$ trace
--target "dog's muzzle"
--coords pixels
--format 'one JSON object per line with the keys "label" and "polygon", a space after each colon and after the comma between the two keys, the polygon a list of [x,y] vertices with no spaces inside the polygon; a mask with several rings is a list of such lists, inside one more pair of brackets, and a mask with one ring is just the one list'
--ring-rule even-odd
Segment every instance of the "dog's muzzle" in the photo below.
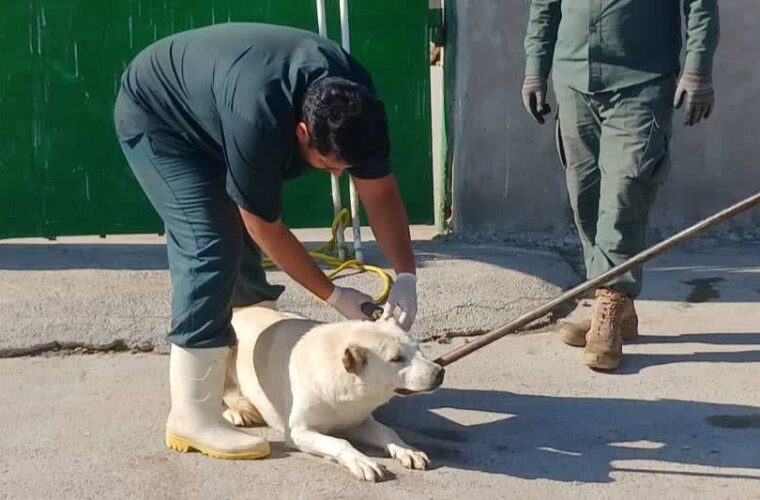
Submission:
{"label": "dog's muzzle", "polygon": [[412,390],[403,388],[399,388],[395,389],[396,393],[403,396],[410,395],[418,393],[430,392],[435,390],[441,386],[444,380],[445,374],[445,369],[442,367],[438,367],[433,380],[431,384],[428,388],[421,390]]}
{"label": "dog's muzzle", "polygon": [[445,372],[445,368],[441,367],[438,372],[435,379],[434,385],[434,389],[436,389],[441,386],[444,380]]}

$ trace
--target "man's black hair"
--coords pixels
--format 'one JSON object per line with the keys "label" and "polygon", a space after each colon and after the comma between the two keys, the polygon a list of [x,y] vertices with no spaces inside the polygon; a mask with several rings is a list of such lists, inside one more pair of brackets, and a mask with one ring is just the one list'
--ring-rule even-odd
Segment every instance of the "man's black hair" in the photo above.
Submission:
{"label": "man's black hair", "polygon": [[302,108],[302,118],[308,127],[311,139],[309,146],[316,148],[322,155],[333,154],[350,165],[359,165],[371,159],[384,159],[388,156],[390,147],[386,112],[382,101],[371,93],[366,87],[340,77],[325,77],[309,86],[304,97]]}

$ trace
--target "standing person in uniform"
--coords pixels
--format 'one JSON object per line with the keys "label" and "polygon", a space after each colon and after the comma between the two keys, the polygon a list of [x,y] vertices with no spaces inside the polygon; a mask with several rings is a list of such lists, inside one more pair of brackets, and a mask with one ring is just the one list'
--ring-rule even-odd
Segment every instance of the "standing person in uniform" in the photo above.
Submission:
{"label": "standing person in uniform", "polygon": [[373,299],[357,290],[332,285],[280,218],[282,209],[281,190],[283,181],[297,177],[312,167],[337,175],[347,170],[352,177],[380,246],[398,275],[384,313],[396,315],[408,331],[416,314],[416,276],[406,213],[388,162],[390,148],[384,104],[377,98],[369,73],[337,44],[310,32],[279,26],[240,23],[217,25],[184,32],[159,41],[142,51],[125,70],[115,108],[115,127],[126,159],[145,193],[165,224],[171,281],[173,289],[170,370],[171,408],[166,427],[166,446],[183,451],[193,449],[220,458],[259,458],[269,454],[268,442],[235,429],[222,418],[222,395],[227,355],[236,338],[230,323],[233,308],[277,300],[284,288],[268,284],[262,267],[259,246],[298,283],[351,319],[368,319],[359,306]]}
{"label": "standing person in uniform", "polygon": [[[522,95],[526,109],[539,124],[550,111],[546,101],[547,81],[551,68],[558,107],[559,131],[564,150],[568,194],[583,249],[587,278],[598,276],[644,249],[649,210],[669,170],[668,146],[672,131],[673,108],[684,106],[687,126],[708,118],[715,102],[711,75],[719,28],[717,0],[533,0],[525,42],[526,66]],[[567,324],[562,331],[563,340],[571,345],[585,346],[584,361],[591,369],[615,370],[622,360],[622,342],[637,337],[638,321],[633,301],[642,289],[641,269],[620,276],[596,291],[596,307],[591,319],[580,324]],[[675,85],[680,67],[681,33],[681,1],[686,25],[686,56],[679,82]]]}

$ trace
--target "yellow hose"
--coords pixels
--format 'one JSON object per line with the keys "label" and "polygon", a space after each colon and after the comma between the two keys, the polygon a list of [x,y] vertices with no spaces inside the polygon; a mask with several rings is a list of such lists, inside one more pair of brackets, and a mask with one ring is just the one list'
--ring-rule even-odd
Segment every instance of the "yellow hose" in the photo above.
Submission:
{"label": "yellow hose", "polygon": [[[375,303],[381,304],[386,301],[393,282],[392,278],[380,267],[368,264],[364,264],[355,259],[351,250],[347,245],[344,249],[348,258],[341,260],[338,256],[337,234],[341,227],[348,227],[351,223],[351,218],[348,209],[342,209],[333,220],[331,228],[332,236],[328,242],[316,250],[308,252],[313,259],[335,268],[326,274],[329,280],[334,280],[342,273],[348,270],[355,270],[361,272],[370,272],[379,276],[383,282],[383,288],[381,294],[375,299]],[[269,258],[265,258],[262,262],[264,268],[276,268],[276,264]]]}

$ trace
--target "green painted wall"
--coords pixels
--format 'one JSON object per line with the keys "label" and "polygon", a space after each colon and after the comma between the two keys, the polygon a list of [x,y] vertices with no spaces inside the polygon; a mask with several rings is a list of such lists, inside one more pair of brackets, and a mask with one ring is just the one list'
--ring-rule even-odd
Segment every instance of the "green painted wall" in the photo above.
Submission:
{"label": "green painted wall", "polygon": [[[8,0],[4,0],[0,22],[0,237],[161,232],[161,224],[136,183],[121,154],[113,130],[112,109],[122,70],[138,51],[155,40],[181,30],[230,20],[270,22],[317,30],[314,0]],[[412,222],[432,223],[432,188],[426,0],[350,0],[352,53],[369,68],[385,101],[390,119],[394,166]],[[331,219],[329,180],[326,174],[311,174],[286,186],[285,221],[293,227],[327,226]],[[327,0],[331,39],[339,40],[338,0]]]}

